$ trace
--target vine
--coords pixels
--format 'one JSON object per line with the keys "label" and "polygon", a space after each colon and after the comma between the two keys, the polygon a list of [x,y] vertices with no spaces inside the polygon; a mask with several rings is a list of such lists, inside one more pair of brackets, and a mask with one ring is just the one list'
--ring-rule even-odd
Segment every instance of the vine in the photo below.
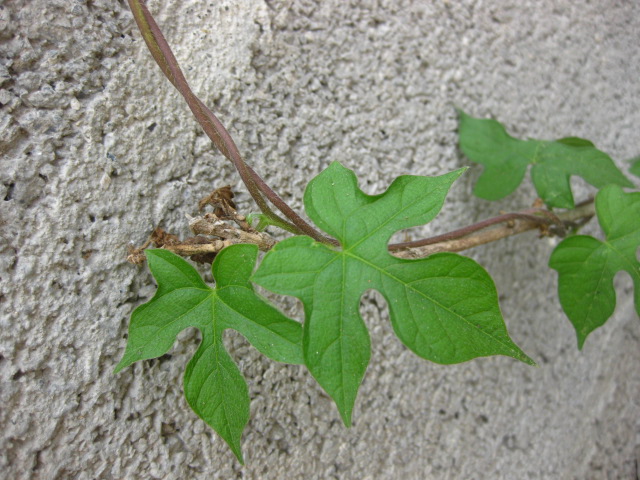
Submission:
{"label": "vine", "polygon": [[[485,166],[474,190],[477,196],[494,201],[515,191],[529,169],[539,198],[533,208],[501,215],[445,234],[409,242],[389,244],[390,237],[398,231],[430,222],[441,209],[450,186],[466,169],[431,177],[404,175],[395,179],[383,194],[372,196],[360,191],[355,173],[335,162],[310,182],[304,192],[304,207],[315,228],[288,206],[242,158],[233,140],[218,118],[194,95],[159,28],[142,0],[127,0],[149,50],[169,81],[176,87],[217,149],[231,161],[262,213],[245,217],[237,212],[230,187],[220,188],[199,203],[200,210],[212,205],[214,211],[188,221],[194,236],[182,241],[176,236],[157,228],[142,247],[130,249],[128,260],[138,264],[147,260],[158,286],[155,296],[132,313],[126,350],[116,372],[139,360],[154,358],[166,354],[183,328],[196,327],[202,332],[202,342],[185,370],[184,393],[192,409],[224,439],[242,463],[240,438],[249,418],[249,395],[240,371],[223,347],[222,332],[229,328],[237,330],[261,352],[276,361],[304,365],[334,401],[345,425],[350,426],[354,403],[370,358],[370,337],[359,312],[359,299],[368,288],[378,290],[386,299],[394,332],[409,349],[423,358],[442,364],[459,363],[483,356],[505,355],[531,365],[536,365],[510,338],[500,311],[494,281],[479,263],[454,253],[536,228],[542,236],[566,237],[553,252],[548,265],[559,273],[559,301],[576,330],[579,349],[593,330],[603,325],[616,308],[613,278],[618,271],[626,271],[634,282],[636,311],[640,314],[640,263],[636,255],[640,244],[640,192],[625,193],[622,189],[634,187],[609,157],[587,140],[571,137],[553,141],[515,139],[495,120],[476,119],[460,111],[460,147],[469,159]],[[304,305],[305,320],[302,324],[290,319],[255,292],[254,283],[273,292],[298,297]],[[600,190],[594,198],[575,204],[569,181],[576,174]],[[211,264],[216,288],[207,287],[195,269],[179,256]],[[604,241],[574,233],[595,215],[605,234]],[[278,242],[264,230],[272,225],[295,235]],[[640,159],[633,159],[630,172],[639,175]],[[258,249],[267,252],[257,268]]]}

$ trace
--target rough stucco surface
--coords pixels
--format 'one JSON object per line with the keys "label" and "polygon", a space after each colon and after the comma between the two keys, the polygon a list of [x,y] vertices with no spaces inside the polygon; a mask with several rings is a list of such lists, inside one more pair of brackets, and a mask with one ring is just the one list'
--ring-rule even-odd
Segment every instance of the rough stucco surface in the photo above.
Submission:
{"label": "rough stucco surface", "polygon": [[[185,213],[195,214],[197,201],[214,187],[230,183],[241,193],[238,177],[212,148],[177,94],[161,76],[141,41],[125,2],[106,0],[6,0],[0,4],[0,377],[0,478],[17,479],[223,478],[598,479],[636,478],[640,457],[640,323],[633,310],[630,278],[620,276],[617,314],[577,352],[573,329],[561,312],[555,292],[556,276],[545,266],[554,242],[524,235],[471,252],[494,275],[510,334],[541,365],[535,369],[506,358],[488,358],[446,368],[420,360],[394,339],[382,297],[370,294],[361,308],[372,335],[373,356],[356,405],[354,427],[345,430],[332,403],[302,367],[280,365],[264,359],[239,336],[228,333],[227,341],[249,383],[252,417],[242,440],[248,466],[240,467],[224,443],[189,410],[181,393],[181,376],[198,340],[197,331],[185,331],[167,357],[134,365],[115,377],[112,372],[123,351],[129,313],[154,293],[148,270],[125,263],[127,244],[141,244],[155,225],[186,235]],[[572,135],[587,137],[619,161],[638,154],[640,115],[640,8],[637,2],[571,0],[431,1],[185,1],[149,1],[195,91],[220,115],[249,161],[298,210],[306,181],[335,159],[356,170],[365,191],[380,193],[397,174],[437,174],[468,164],[456,148],[456,105],[474,115],[499,117],[515,135],[550,138]],[[440,217],[421,233],[442,232],[507,210],[530,206],[535,194],[528,186],[498,204],[474,199],[470,192],[479,167],[474,167],[456,184]],[[253,210],[246,194],[239,194],[241,211]],[[580,199],[592,191],[576,180]]]}

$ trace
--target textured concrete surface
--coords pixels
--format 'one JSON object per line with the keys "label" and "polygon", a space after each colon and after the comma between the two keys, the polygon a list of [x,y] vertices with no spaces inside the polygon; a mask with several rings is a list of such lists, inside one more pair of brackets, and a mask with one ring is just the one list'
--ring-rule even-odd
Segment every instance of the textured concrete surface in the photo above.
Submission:
{"label": "textured concrete surface", "polygon": [[[495,277],[508,327],[515,341],[541,365],[535,369],[505,358],[490,358],[445,368],[419,360],[393,337],[383,300],[367,295],[361,308],[372,333],[372,360],[355,409],[355,427],[342,427],[336,409],[302,368],[271,363],[232,333],[226,338],[250,385],[252,419],[244,435],[245,468],[237,463],[226,446],[188,409],[181,393],[181,374],[197,342],[197,333],[187,330],[167,357],[134,365],[116,377],[111,373],[123,350],[131,310],[154,293],[148,270],[125,263],[127,244],[141,244],[156,224],[186,234],[185,213],[195,214],[197,199],[228,181],[242,192],[237,176],[213,149],[178,96],[150,59],[123,0],[6,0],[0,3],[0,426],[0,477],[10,479],[304,479],[636,479],[640,454],[640,323],[631,305],[629,277],[620,276],[619,307],[607,326],[593,334],[582,353],[577,351],[574,335],[557,302],[555,274],[545,266],[554,243],[529,235],[472,251]],[[335,159],[356,170],[365,191],[380,192],[398,173],[436,174],[467,164],[456,149],[456,105],[477,116],[496,116],[515,134],[543,138],[586,136],[620,161],[638,154],[640,115],[640,6],[636,1],[530,0],[195,1],[149,1],[196,92],[220,115],[248,160],[298,209],[306,181]],[[527,207],[535,197],[530,186],[496,204],[473,199],[470,192],[479,170],[475,166],[455,187],[441,216],[422,232],[441,232],[506,210]],[[246,194],[239,196],[242,211],[253,210]],[[581,198],[591,191],[576,180]]]}

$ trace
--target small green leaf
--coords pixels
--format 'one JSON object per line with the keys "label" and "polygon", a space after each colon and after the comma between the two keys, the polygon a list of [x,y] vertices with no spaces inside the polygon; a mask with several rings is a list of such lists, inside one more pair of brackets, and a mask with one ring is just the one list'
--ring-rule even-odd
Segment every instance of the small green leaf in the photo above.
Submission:
{"label": "small green leaf", "polygon": [[[264,214],[260,213],[250,213],[247,217],[246,221],[254,228],[259,231],[263,231],[270,226],[274,226],[290,232],[295,234],[295,230],[291,226],[286,223],[274,218],[271,218]],[[257,222],[254,226],[254,220],[257,220]]]}
{"label": "small green leaf", "polygon": [[358,189],[355,173],[334,162],[307,186],[304,197],[306,211],[317,226],[340,241],[341,250],[319,243],[307,237],[294,237],[278,243],[266,256],[253,277],[253,281],[274,292],[297,297],[303,302],[305,310],[303,345],[305,362],[311,373],[334,400],[346,425],[350,425],[353,406],[370,357],[370,340],[367,329],[359,313],[360,298],[365,291],[376,288],[388,301],[393,328],[403,343],[421,357],[443,364],[459,363],[476,357],[500,354],[514,357],[530,364],[534,364],[510,339],[501,316],[494,283],[485,270],[472,260],[455,254],[444,253],[417,260],[403,260],[390,255],[387,248],[388,241],[396,231],[430,222],[440,210],[450,186],[462,174],[460,170],[438,177],[400,176],[382,195],[370,196]]}
{"label": "small green leaf", "polygon": [[224,329],[231,328],[241,333],[262,353],[277,361],[295,364],[303,363],[302,350],[302,328],[300,324],[286,317],[255,293],[248,280],[255,266],[258,251],[256,245],[236,245],[225,248],[218,254],[212,266],[212,271],[218,285],[213,290],[203,282],[196,270],[183,259],[166,250],[147,250],[146,254],[150,268],[158,284],[158,289],[153,299],[137,308],[132,314],[126,351],[117,367],[116,372],[136,361],[158,357],[166,353],[172,346],[178,333],[188,327],[197,327],[202,335],[202,342],[186,368],[184,379],[184,394],[191,408],[226,441],[239,460],[243,462],[240,444],[242,432],[249,418],[249,397],[246,385],[238,368],[226,351],[222,341]]}
{"label": "small green leaf", "polygon": [[599,222],[606,235],[606,241],[603,242],[592,237],[582,235],[566,238],[557,246],[551,256],[549,263],[550,267],[558,271],[559,297],[562,307],[574,326],[577,334],[578,348],[582,348],[587,337],[592,331],[604,324],[614,311],[616,302],[613,280],[616,273],[622,270],[628,272],[635,284],[635,302],[636,310],[640,316],[640,264],[637,259],[636,253],[640,244],[640,193],[624,193],[620,187],[611,185],[599,191],[596,200],[596,210]]}
{"label": "small green leaf", "polygon": [[599,188],[609,184],[615,184],[625,187],[634,187],[615,165],[609,156],[597,149],[590,141],[574,137],[569,137],[554,141],[528,140],[519,140],[508,135],[503,125],[493,119],[476,119],[459,110],[460,122],[459,128],[460,146],[467,157],[485,167],[473,191],[477,196],[489,200],[498,200],[513,192],[522,181],[529,165],[532,165],[531,174],[533,183],[540,197],[549,207],[574,208],[574,201],[570,186],[570,175],[579,175],[587,182]]}

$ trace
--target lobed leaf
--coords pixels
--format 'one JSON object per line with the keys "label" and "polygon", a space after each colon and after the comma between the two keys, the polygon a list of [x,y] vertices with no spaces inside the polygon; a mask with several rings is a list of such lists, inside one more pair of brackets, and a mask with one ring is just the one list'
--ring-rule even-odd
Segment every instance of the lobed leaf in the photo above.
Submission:
{"label": "lobed leaf", "polygon": [[464,170],[436,177],[401,176],[381,195],[370,196],[359,190],[354,172],[335,162],[308,184],[304,197],[305,210],[317,226],[340,241],[341,249],[316,242],[307,237],[293,237],[278,243],[265,257],[252,279],[256,283],[277,293],[298,297],[304,304],[303,348],[305,362],[311,373],[335,402],[346,425],[350,425],[355,398],[370,358],[370,337],[359,312],[360,299],[365,290],[376,289],[387,299],[394,330],[403,343],[421,357],[443,364],[457,363],[481,356],[502,354],[534,364],[510,339],[501,316],[494,283],[484,269],[472,260],[456,254],[444,253],[417,260],[403,260],[388,254],[387,245],[394,232],[430,222],[440,210],[450,186]]}
{"label": "lobed leaf", "polygon": [[613,313],[616,305],[616,295],[613,283],[614,277],[618,271],[626,271],[634,281],[636,310],[640,316],[640,263],[635,254],[640,246],[640,193],[624,193],[619,186],[610,185],[599,192],[596,198],[596,211],[599,222],[606,236],[606,241],[601,241],[589,236],[579,235],[564,239],[555,249],[550,258],[549,266],[558,271],[559,277],[558,281],[559,297],[562,307],[575,328],[579,347],[581,350],[588,335],[597,328],[603,325]]}
{"label": "lobed leaf", "polygon": [[475,195],[488,200],[498,200],[512,193],[522,181],[530,164],[532,181],[540,198],[550,207],[567,208],[574,208],[574,201],[570,185],[570,176],[577,175],[598,188],[612,183],[625,187],[634,187],[615,165],[609,156],[596,148],[590,141],[574,137],[565,138],[554,141],[530,140],[521,140],[511,137],[497,120],[474,118],[459,110],[460,122],[459,129],[460,147],[468,158],[483,165],[484,169],[474,189]]}
{"label": "lobed leaf", "polygon": [[158,289],[152,300],[138,307],[132,314],[126,351],[115,372],[137,361],[161,356],[171,348],[179,332],[188,327],[197,327],[203,336],[200,346],[187,366],[184,377],[185,396],[191,408],[225,440],[239,460],[243,462],[240,444],[241,434],[249,418],[249,397],[247,387],[238,368],[225,349],[223,343],[223,333],[228,327],[236,330],[248,339],[260,352],[277,361],[296,364],[304,363],[301,350],[302,329],[300,324],[286,317],[255,292],[249,280],[255,266],[258,250],[256,245],[243,244],[227,247],[218,254],[212,266],[212,271],[218,285],[213,290],[204,283],[195,269],[184,260],[171,252],[159,249],[146,251],[149,266],[158,284]]}

